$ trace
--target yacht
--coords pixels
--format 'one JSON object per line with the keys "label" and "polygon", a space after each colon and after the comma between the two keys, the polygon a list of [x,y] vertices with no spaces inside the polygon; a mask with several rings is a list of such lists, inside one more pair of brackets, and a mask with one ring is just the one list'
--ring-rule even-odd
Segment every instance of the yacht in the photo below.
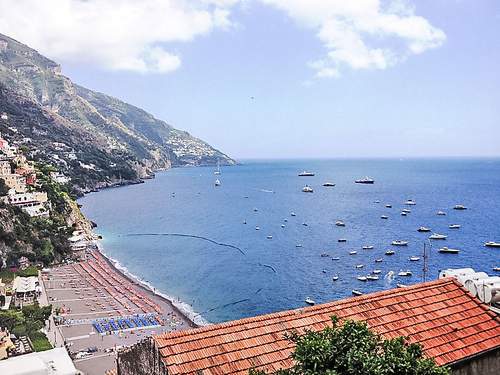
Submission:
{"label": "yacht", "polygon": [[294,217],[297,215],[293,212],[292,211],[290,215],[293,217]]}
{"label": "yacht", "polygon": [[386,204],[385,207],[388,208],[392,208],[392,205],[390,204]]}
{"label": "yacht", "polygon": [[274,238],[273,237],[272,235],[269,235],[265,238],[270,239]]}
{"label": "yacht", "polygon": [[374,262],[378,263],[383,262],[383,259],[382,258],[378,258],[374,260],[376,261]]}
{"label": "yacht", "polygon": [[260,230],[260,228],[261,227],[257,226],[256,225],[255,230]]}
{"label": "yacht", "polygon": [[299,172],[298,176],[303,177],[310,177],[315,176],[315,173],[306,171],[304,171],[300,173]]}
{"label": "yacht", "polygon": [[408,270],[406,271],[400,271],[398,274],[398,276],[402,276],[406,277],[408,276],[412,276],[412,272]]}
{"label": "yacht", "polygon": [[352,289],[352,294],[355,296],[360,296],[364,294],[360,291],[355,289],[353,291]]}
{"label": "yacht", "polygon": [[358,275],[357,280],[365,282],[367,281],[367,277],[365,276],[359,276]]}
{"label": "yacht", "polygon": [[362,264],[358,264],[360,265],[356,265],[355,268],[358,269],[362,268],[365,266]]}
{"label": "yacht", "polygon": [[489,241],[485,243],[484,246],[489,247],[491,247],[500,248],[500,244],[499,242]]}
{"label": "yacht", "polygon": [[389,255],[387,256],[391,255],[394,255],[395,253],[395,251],[391,250],[387,250],[385,253],[385,255]]}
{"label": "yacht", "polygon": [[374,184],[375,181],[371,178],[366,176],[366,177],[359,179],[355,180],[355,183],[364,184]]}
{"label": "yacht", "polygon": [[388,216],[384,215],[383,215],[379,218],[384,219],[388,219]]}
{"label": "yacht", "polygon": [[420,232],[430,232],[431,230],[431,229],[426,227],[420,226],[422,227],[419,227],[417,231]]}
{"label": "yacht", "polygon": [[350,251],[349,253],[350,255],[354,255],[357,254],[357,251]]}
{"label": "yacht", "polygon": [[461,227],[461,225],[459,224],[450,224],[449,227],[449,229],[460,229]]}
{"label": "yacht", "polygon": [[331,257],[332,261],[336,261],[340,260],[340,257],[332,257],[332,259]]}
{"label": "yacht", "polygon": [[493,271],[500,272],[500,267],[493,267],[493,269],[492,267]]}
{"label": "yacht", "polygon": [[399,283],[396,284],[397,288],[406,288],[407,286],[407,285]]}
{"label": "yacht", "polygon": [[446,214],[446,213],[442,211],[438,211],[437,214],[439,216],[445,216]]}
{"label": "yacht", "polygon": [[416,205],[416,202],[411,199],[408,200],[403,204],[408,205]]}
{"label": "yacht", "polygon": [[447,247],[442,247],[444,248],[440,248],[439,251],[441,253],[457,254],[461,251],[457,249],[451,249]]}
{"label": "yacht", "polygon": [[420,257],[416,256],[412,256],[408,259],[411,261],[419,261],[420,259]]}
{"label": "yacht", "polygon": [[409,213],[411,213],[411,210],[409,209],[403,209],[402,212]]}
{"label": "yacht", "polygon": [[305,303],[312,306],[313,305],[315,305],[315,301],[309,297],[308,296],[305,300]]}
{"label": "yacht", "polygon": [[327,182],[323,183],[323,186],[326,187],[334,187],[335,185],[335,183],[330,182]]}
{"label": "yacht", "polygon": [[313,193],[313,188],[307,185],[306,185],[302,188],[302,192],[309,193]]}
{"label": "yacht", "polygon": [[347,242],[347,239],[343,238],[341,238],[337,240],[339,241],[337,242]]}
{"label": "yacht", "polygon": [[285,225],[283,224],[281,224],[281,228],[285,228]]}
{"label": "yacht", "polygon": [[448,237],[445,235],[440,234],[436,233],[433,233],[429,238],[429,239],[438,240],[444,240]]}
{"label": "yacht", "polygon": [[214,184],[216,187],[221,185],[221,183],[219,179],[216,179],[214,183]]}
{"label": "yacht", "polygon": [[391,244],[394,246],[407,246],[409,242],[408,241],[396,240],[394,242],[393,240]]}
{"label": "yacht", "polygon": [[403,212],[405,211],[401,212],[401,216],[407,216],[407,212]]}
{"label": "yacht", "polygon": [[362,249],[365,250],[370,250],[374,248],[374,247],[373,245],[369,245],[367,246],[363,246]]}
{"label": "yacht", "polygon": [[338,219],[335,223],[336,226],[344,227],[345,225],[345,223],[343,221],[339,220]]}
{"label": "yacht", "polygon": [[337,275],[333,276],[332,279],[333,281],[337,281],[339,278],[339,276]]}
{"label": "yacht", "polygon": [[371,272],[374,274],[380,274],[382,271],[380,269],[376,269]]}
{"label": "yacht", "polygon": [[455,205],[454,208],[456,210],[465,210],[468,208],[463,205],[459,204],[460,205]]}
{"label": "yacht", "polygon": [[379,204],[380,202],[380,200],[375,200],[374,203]]}
{"label": "yacht", "polygon": [[297,248],[301,248],[302,246],[302,244],[296,244],[295,247]]}
{"label": "yacht", "polygon": [[376,275],[368,275],[367,274],[366,279],[372,281],[379,280],[379,277]]}

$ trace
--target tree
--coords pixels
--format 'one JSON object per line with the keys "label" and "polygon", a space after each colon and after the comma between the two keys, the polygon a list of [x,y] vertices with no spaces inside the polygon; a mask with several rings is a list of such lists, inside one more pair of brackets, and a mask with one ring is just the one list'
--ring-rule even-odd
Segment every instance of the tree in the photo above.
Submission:
{"label": "tree", "polygon": [[0,196],[8,195],[7,194],[9,190],[9,188],[5,183],[5,182],[3,178],[0,178]]}
{"label": "tree", "polygon": [[[366,323],[347,320],[341,325],[337,317],[332,317],[333,326],[318,332],[308,330],[303,336],[295,332],[285,336],[296,345],[292,355],[295,365],[290,369],[278,371],[278,375],[435,375],[449,375],[449,370],[445,367],[438,367],[432,359],[424,358],[421,344],[411,344],[404,338],[385,339],[370,330]],[[250,375],[265,375],[265,372],[251,370]]]}

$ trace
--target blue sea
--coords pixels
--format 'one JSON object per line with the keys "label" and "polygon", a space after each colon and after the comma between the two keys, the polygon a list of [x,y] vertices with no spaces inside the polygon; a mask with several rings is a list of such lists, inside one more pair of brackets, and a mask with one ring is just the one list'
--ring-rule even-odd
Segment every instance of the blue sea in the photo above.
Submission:
{"label": "blue sea", "polygon": [[[493,267],[500,266],[500,249],[483,247],[485,241],[500,241],[500,159],[328,160],[246,161],[237,166],[222,168],[221,176],[215,176],[213,167],[180,168],[158,173],[156,178],[143,184],[103,190],[80,199],[85,214],[99,225],[96,232],[103,235],[103,251],[131,273],[182,304],[200,320],[219,322],[304,306],[307,296],[319,303],[350,297],[354,288],[366,293],[395,287],[397,283],[410,284],[422,281],[424,277],[422,253],[425,245],[429,253],[427,279],[437,279],[439,269],[465,267],[494,274]],[[444,241],[428,241],[429,233],[416,232],[421,225],[448,236]],[[374,269],[382,270],[379,281],[357,281],[356,276],[369,274]],[[387,277],[391,270],[397,274],[401,270],[412,270],[412,277]],[[374,177],[374,185],[355,184],[354,180],[366,176]],[[459,255],[437,253],[442,246],[459,249]],[[391,247],[392,240],[410,241],[407,247]],[[315,177],[297,177],[302,170],[315,172]],[[305,183],[313,187],[314,193],[302,193]],[[460,212],[452,208],[459,203],[469,208]],[[409,262],[409,256],[421,256],[420,262]],[[416,206],[404,206],[408,198],[416,201]],[[393,256],[383,255],[388,248],[397,251]],[[335,187],[322,187],[323,182],[335,182]],[[448,229],[449,224],[461,224],[461,229]],[[405,207],[412,211],[405,217],[400,214]],[[337,220],[345,221],[345,227],[335,226]],[[374,245],[373,250],[362,250],[362,246]],[[215,178],[220,178],[221,186],[214,187]],[[437,216],[438,209],[446,212],[447,216]],[[375,258],[383,258],[383,263],[374,263]],[[339,238],[347,239],[346,243],[338,243]],[[340,276],[336,282],[331,279],[334,275]],[[390,216],[387,220],[380,219],[381,215]],[[357,255],[348,254],[356,249]]]}

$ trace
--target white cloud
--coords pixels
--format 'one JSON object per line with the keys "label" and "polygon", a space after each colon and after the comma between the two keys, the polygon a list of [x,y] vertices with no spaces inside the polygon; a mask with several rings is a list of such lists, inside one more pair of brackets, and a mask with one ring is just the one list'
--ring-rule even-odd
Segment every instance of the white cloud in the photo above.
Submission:
{"label": "white cloud", "polygon": [[227,29],[231,24],[228,7],[235,4],[237,0],[61,0],[0,0],[0,31],[23,42],[56,60],[85,62],[113,70],[127,70],[145,73],[165,73],[177,69],[181,64],[180,56],[164,46],[169,43],[182,42],[189,42],[198,36],[207,34],[218,28]]}
{"label": "white cloud", "polygon": [[315,71],[317,77],[335,78],[340,76],[340,71],[346,67],[353,69],[385,69],[391,66],[413,54],[420,54],[427,50],[441,46],[446,38],[445,32],[431,25],[425,18],[415,15],[415,9],[409,2],[402,0],[394,0],[383,4],[378,0],[359,0],[355,1],[339,0],[259,0],[265,3],[283,11],[300,25],[315,30],[319,38],[327,50],[326,56],[310,64]]}

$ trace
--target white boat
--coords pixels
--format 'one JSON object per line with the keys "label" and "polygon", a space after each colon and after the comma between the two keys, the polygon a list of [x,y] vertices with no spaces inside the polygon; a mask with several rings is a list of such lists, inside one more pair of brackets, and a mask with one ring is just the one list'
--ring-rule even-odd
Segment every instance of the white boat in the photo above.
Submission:
{"label": "white boat", "polygon": [[216,179],[214,183],[215,186],[220,186],[221,184],[220,180],[218,179]]}
{"label": "white boat", "polygon": [[338,219],[335,223],[336,226],[339,226],[344,227],[345,225],[345,223],[343,221],[339,220]]}
{"label": "white boat", "polygon": [[379,218],[384,219],[388,219],[388,216],[384,215],[383,215]]}
{"label": "white boat", "polygon": [[332,257],[332,259],[331,257],[332,261],[336,261],[340,260],[340,257]]}
{"label": "white boat", "polygon": [[302,247],[302,244],[296,244],[295,247],[300,248]]}
{"label": "white boat", "polygon": [[408,270],[406,271],[400,271],[398,274],[398,276],[407,277],[412,276],[412,272]]}
{"label": "white boat", "polygon": [[437,214],[439,216],[444,216],[447,214],[443,211],[438,211]]}
{"label": "white boat", "polygon": [[359,179],[355,180],[355,183],[362,184],[374,184],[375,181],[371,178],[366,176],[366,177]]}
{"label": "white boat", "polygon": [[356,265],[355,268],[358,269],[362,268],[365,266],[362,264],[358,264],[360,265]]}
{"label": "white boat", "polygon": [[308,224],[304,222],[301,224],[304,226],[308,226]]}
{"label": "white boat", "polygon": [[449,227],[449,229],[460,229],[461,227],[461,225],[459,224],[450,224]]}
{"label": "white boat", "polygon": [[290,215],[293,217],[294,217],[297,215],[293,212],[292,211]]}
{"label": "white boat", "polygon": [[332,279],[333,281],[337,281],[339,278],[339,276],[337,275],[333,276]]}
{"label": "white boat", "polygon": [[273,237],[272,235],[269,235],[265,238],[270,239],[274,238]]}
{"label": "white boat", "polygon": [[378,263],[383,262],[383,259],[382,258],[378,258],[374,260],[376,261],[374,262]]}
{"label": "white boat", "polygon": [[285,228],[285,225],[283,224],[281,224],[281,228]]}
{"label": "white boat", "polygon": [[353,291],[352,289],[352,294],[355,296],[360,296],[364,294],[360,291],[355,289]]}
{"label": "white boat", "polygon": [[328,272],[326,271],[328,270],[324,269],[323,268],[322,273],[326,274]]}
{"label": "white boat", "polygon": [[396,283],[397,288],[405,288],[408,286],[403,284],[398,283],[397,285]]}
{"label": "white boat", "polygon": [[394,255],[395,253],[395,251],[391,250],[387,250],[385,253],[385,255],[389,255],[387,256],[391,255]]}
{"label": "white boat", "polygon": [[420,257],[416,256],[412,256],[408,259],[411,261],[419,261],[420,259]]}
{"label": "white boat", "polygon": [[382,271],[380,269],[376,269],[371,272],[374,274],[380,274]]}
{"label": "white boat", "polygon": [[327,182],[323,183],[323,186],[326,187],[334,187],[335,185],[335,183],[330,182]]}
{"label": "white boat", "polygon": [[380,200],[375,200],[374,203],[379,204],[380,202]]}
{"label": "white boat", "polygon": [[484,246],[489,247],[491,247],[500,248],[500,244],[499,242],[489,241],[485,243]]}
{"label": "white boat", "polygon": [[214,171],[214,175],[220,175],[221,173],[220,168],[220,164],[218,160],[217,163],[217,170]]}
{"label": "white boat", "polygon": [[309,193],[313,193],[313,188],[307,185],[306,185],[302,188],[302,192]]}
{"label": "white boat", "polygon": [[325,253],[323,253],[322,252],[321,257],[329,257],[329,254]]}
{"label": "white boat", "polygon": [[392,208],[392,205],[390,204],[386,204],[385,207],[388,208]]}
{"label": "white boat", "polygon": [[429,239],[436,240],[444,240],[448,237],[445,235],[439,234],[437,233],[433,233],[429,238]]}
{"label": "white boat", "polygon": [[367,277],[365,276],[359,276],[358,275],[357,280],[365,282],[367,281]]}
{"label": "white boat", "polygon": [[258,212],[258,209],[256,208],[253,209],[254,212]]}
{"label": "white boat", "polygon": [[407,216],[407,213],[405,212],[401,212],[401,216]]}
{"label": "white boat", "polygon": [[370,250],[374,248],[374,247],[373,245],[369,245],[367,246],[363,246],[362,249],[365,250]]}
{"label": "white boat", "polygon": [[408,205],[416,205],[416,202],[411,199],[408,200],[403,204]]}
{"label": "white boat", "polygon": [[409,213],[411,213],[411,210],[409,209],[403,209],[402,212]]}
{"label": "white boat", "polygon": [[341,238],[337,240],[339,241],[337,242],[347,242],[347,239],[343,238]]}
{"label": "white boat", "polygon": [[493,269],[492,267],[493,271],[500,272],[500,267],[493,267]]}
{"label": "white boat", "polygon": [[350,255],[354,255],[357,254],[357,251],[350,251],[349,253]]}
{"label": "white boat", "polygon": [[379,277],[376,275],[367,275],[366,278],[367,280],[372,281],[379,280]]}
{"label": "white boat", "polygon": [[308,296],[305,300],[305,303],[312,306],[313,305],[315,305],[315,301],[309,297]]}
{"label": "white boat", "polygon": [[315,173],[306,171],[305,171],[298,173],[298,176],[303,177],[310,177],[315,176]]}
{"label": "white boat", "polygon": [[257,226],[256,225],[255,230],[260,230],[260,228],[261,227]]}
{"label": "white boat", "polygon": [[417,231],[420,232],[430,232],[431,230],[431,229],[426,227],[420,226],[422,227],[419,227]]}
{"label": "white boat", "polygon": [[395,240],[394,242],[393,240],[391,244],[394,246],[407,246],[409,242],[407,241],[399,240]]}
{"label": "white boat", "polygon": [[447,247],[442,247],[444,248],[440,248],[439,251],[441,253],[457,254],[461,251],[457,249],[451,249]]}
{"label": "white boat", "polygon": [[454,208],[456,210],[465,210],[468,208],[463,205],[459,204],[460,205],[455,205]]}

